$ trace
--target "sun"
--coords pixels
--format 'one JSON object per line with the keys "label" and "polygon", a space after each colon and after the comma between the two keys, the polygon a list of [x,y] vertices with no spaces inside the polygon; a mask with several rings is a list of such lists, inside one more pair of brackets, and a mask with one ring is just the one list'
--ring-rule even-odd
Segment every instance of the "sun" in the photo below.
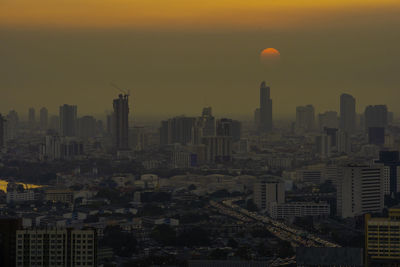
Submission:
{"label": "sun", "polygon": [[262,63],[269,64],[274,63],[278,61],[279,61],[280,57],[280,53],[277,49],[273,48],[265,48],[260,54],[260,59]]}

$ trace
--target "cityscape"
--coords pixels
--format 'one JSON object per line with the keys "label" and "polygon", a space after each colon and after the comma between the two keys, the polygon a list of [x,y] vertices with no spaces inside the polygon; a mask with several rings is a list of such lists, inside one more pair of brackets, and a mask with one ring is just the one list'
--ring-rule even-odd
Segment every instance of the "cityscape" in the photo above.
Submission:
{"label": "cityscape", "polygon": [[[335,33],[334,27],[343,27],[335,20],[343,16],[344,23],[370,32],[376,29],[351,18],[347,14],[359,14],[359,19],[366,23],[382,17],[381,24],[398,30],[397,17],[400,5],[392,1],[329,1],[320,6],[311,1],[252,1],[244,3],[216,0],[190,4],[174,0],[170,3],[115,0],[114,5],[108,1],[60,1],[60,6],[40,0],[34,5],[25,0],[16,3],[6,0],[3,5],[10,13],[0,12],[0,37],[5,43],[4,60],[0,65],[0,116],[0,266],[105,266],[260,267],[286,266],[291,267],[351,267],[400,266],[400,118],[397,63],[400,53],[390,53],[400,42],[391,34],[381,36],[393,40],[386,50],[381,46],[381,58],[370,55],[369,44],[364,45],[368,60],[359,60],[350,46],[357,36],[337,35],[350,45],[346,51],[331,51],[332,39],[307,43],[296,35],[292,41],[298,46],[314,48],[316,57],[297,65],[302,53],[296,54],[276,39],[288,44],[286,32],[310,27],[316,34]],[[127,29],[134,29],[141,51],[127,52],[135,42],[119,35]],[[271,9],[279,15],[256,19],[259,10],[266,12]],[[247,52],[231,59],[241,49],[254,51],[249,61],[244,60]],[[188,53],[184,47],[189,43],[196,43],[197,51]],[[19,53],[43,59],[35,64]],[[164,42],[157,50],[153,41],[161,36]],[[322,57],[315,47],[320,45],[327,56]],[[255,39],[253,28],[266,37]],[[259,25],[278,24],[273,30]],[[306,76],[309,82],[296,87]],[[157,60],[148,56],[155,52]],[[381,8],[371,13],[371,7]],[[359,38],[366,38],[361,30]],[[369,36],[373,41],[381,37]]]}

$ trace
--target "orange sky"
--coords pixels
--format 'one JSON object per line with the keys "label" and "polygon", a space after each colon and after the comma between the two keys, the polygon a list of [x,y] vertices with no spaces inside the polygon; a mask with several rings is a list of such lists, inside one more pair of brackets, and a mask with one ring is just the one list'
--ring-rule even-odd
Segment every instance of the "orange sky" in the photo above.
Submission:
{"label": "orange sky", "polygon": [[361,9],[393,6],[400,7],[400,2],[396,0],[325,0],[321,1],[311,0],[205,0],[198,1],[182,0],[68,0],[0,0],[0,25],[9,26],[74,27],[89,27],[104,28],[123,27],[146,28],[163,28],[167,27],[178,28],[193,27],[202,28],[216,27],[269,28],[305,25],[304,23],[312,21],[314,17],[324,16],[328,13],[348,11],[357,11]]}

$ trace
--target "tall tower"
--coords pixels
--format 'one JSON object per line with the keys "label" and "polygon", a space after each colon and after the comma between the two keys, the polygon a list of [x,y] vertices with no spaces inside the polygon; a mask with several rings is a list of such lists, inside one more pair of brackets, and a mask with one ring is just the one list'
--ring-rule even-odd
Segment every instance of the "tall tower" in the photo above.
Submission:
{"label": "tall tower", "polygon": [[61,105],[59,110],[60,130],[60,134],[63,136],[73,137],[77,135],[77,106],[75,105],[70,105],[64,104],[62,107]]}
{"label": "tall tower", "polygon": [[47,130],[48,126],[48,112],[47,108],[43,107],[40,110],[40,126],[41,130]]}
{"label": "tall tower", "polygon": [[4,148],[5,140],[5,119],[0,113],[0,150],[3,146]]}
{"label": "tall tower", "polygon": [[260,86],[260,119],[259,128],[260,132],[269,132],[271,131],[273,126],[272,119],[272,100],[270,97],[270,87],[266,86],[266,85],[265,81],[263,81]]}
{"label": "tall tower", "polygon": [[128,118],[129,116],[129,112],[128,95],[124,95],[120,94],[118,98],[113,100],[114,118],[113,127],[114,125],[114,134],[115,132],[114,139],[115,145],[118,150],[129,150],[129,143],[128,139],[129,131],[129,122]]}
{"label": "tall tower", "polygon": [[28,114],[28,118],[29,126],[32,130],[35,126],[36,122],[35,114],[35,110],[32,106],[30,109],[29,107]]}
{"label": "tall tower", "polygon": [[353,133],[355,131],[356,119],[356,101],[354,97],[348,94],[342,94],[340,97],[340,129],[345,131],[349,133]]}

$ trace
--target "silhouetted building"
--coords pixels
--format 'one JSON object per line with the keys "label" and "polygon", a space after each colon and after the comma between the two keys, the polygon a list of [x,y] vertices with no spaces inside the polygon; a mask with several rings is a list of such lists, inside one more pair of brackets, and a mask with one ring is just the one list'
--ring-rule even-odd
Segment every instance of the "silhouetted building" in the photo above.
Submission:
{"label": "silhouetted building", "polygon": [[60,120],[59,116],[55,115],[53,115],[50,117],[49,126],[48,128],[53,131],[59,133],[60,129]]}
{"label": "silhouetted building", "polygon": [[368,140],[369,144],[379,145],[383,145],[385,142],[385,128],[383,127],[371,127],[369,128],[368,129]]}
{"label": "silhouetted building", "polygon": [[272,100],[270,97],[270,87],[266,86],[266,85],[265,81],[263,81],[260,86],[260,117],[259,130],[262,132],[268,132],[272,131],[273,126],[272,113]]}
{"label": "silhouetted building", "polygon": [[306,106],[300,106],[296,108],[296,132],[299,133],[306,133],[314,130],[315,126],[315,111],[313,106],[312,105],[308,105]]}
{"label": "silhouetted building", "polygon": [[380,163],[384,165],[385,166],[389,167],[389,192],[390,194],[394,193],[395,194],[397,193],[399,188],[398,181],[398,167],[400,166],[400,162],[399,151],[380,151],[379,156],[379,160],[375,161],[376,163]]}
{"label": "silhouetted building", "polygon": [[179,116],[180,117],[175,117],[166,121],[161,121],[160,136],[160,141],[161,145],[166,145],[171,144],[178,143],[183,145],[190,144],[194,141],[194,130],[196,123],[196,118],[191,117]]}
{"label": "silhouetted building", "polygon": [[228,136],[215,136],[213,137],[204,137],[202,138],[202,142],[205,146],[205,160],[209,163],[220,163],[224,162],[231,161],[232,157],[232,137]]}
{"label": "silhouetted building", "polygon": [[120,94],[118,98],[113,100],[114,118],[113,116],[114,122],[113,120],[114,130],[114,138],[115,146],[117,150],[128,150],[129,148],[129,108],[128,95],[124,95]]}
{"label": "silhouetted building", "polygon": [[200,118],[201,122],[202,133],[200,134],[203,136],[215,136],[216,132],[216,124],[215,119],[212,114],[212,108],[210,107],[204,107],[202,113],[202,117]]}
{"label": "silhouetted building", "polygon": [[12,140],[16,139],[18,134],[19,120],[18,114],[16,111],[12,110],[8,113],[7,117],[6,130],[6,135],[5,139],[8,140]]}
{"label": "silhouetted building", "polygon": [[388,113],[386,105],[376,105],[374,106],[368,106],[366,107],[364,115],[365,119],[365,128],[368,133],[369,128],[376,127],[382,128],[386,128],[388,125]]}
{"label": "silhouetted building", "polygon": [[40,110],[40,129],[43,130],[47,130],[48,126],[48,112],[47,108],[43,107]]}
{"label": "silhouetted building", "polygon": [[345,131],[349,133],[353,133],[355,131],[356,121],[356,101],[354,97],[348,94],[342,94],[340,97],[340,129]]}
{"label": "silhouetted building", "polygon": [[35,109],[33,108],[29,108],[28,113],[28,121],[30,129],[33,129],[35,127],[36,123]]}
{"label": "silhouetted building", "polygon": [[240,121],[229,119],[224,118],[217,121],[217,136],[231,136],[233,141],[236,142],[240,140],[241,134],[241,125]]}
{"label": "silhouetted building", "polygon": [[323,132],[324,128],[338,128],[338,124],[339,120],[338,119],[338,115],[336,111],[328,111],[326,112],[318,115],[319,130]]}
{"label": "silhouetted building", "polygon": [[12,266],[10,267],[16,266],[16,231],[22,229],[22,218],[14,218],[2,217],[0,220],[0,266]]}
{"label": "silhouetted building", "polygon": [[80,137],[84,139],[92,138],[92,137],[96,136],[97,128],[97,123],[96,119],[92,116],[84,116],[78,119],[78,127],[79,137]]}
{"label": "silhouetted building", "polygon": [[285,203],[285,185],[283,181],[275,177],[259,177],[253,186],[253,196],[254,202],[257,207],[262,210],[269,210],[271,205],[271,204],[275,203],[280,204]]}
{"label": "silhouetted building", "polygon": [[73,137],[77,135],[77,106],[75,105],[69,105],[65,104],[62,106],[60,106],[59,111],[60,131],[60,135],[69,137]]}

